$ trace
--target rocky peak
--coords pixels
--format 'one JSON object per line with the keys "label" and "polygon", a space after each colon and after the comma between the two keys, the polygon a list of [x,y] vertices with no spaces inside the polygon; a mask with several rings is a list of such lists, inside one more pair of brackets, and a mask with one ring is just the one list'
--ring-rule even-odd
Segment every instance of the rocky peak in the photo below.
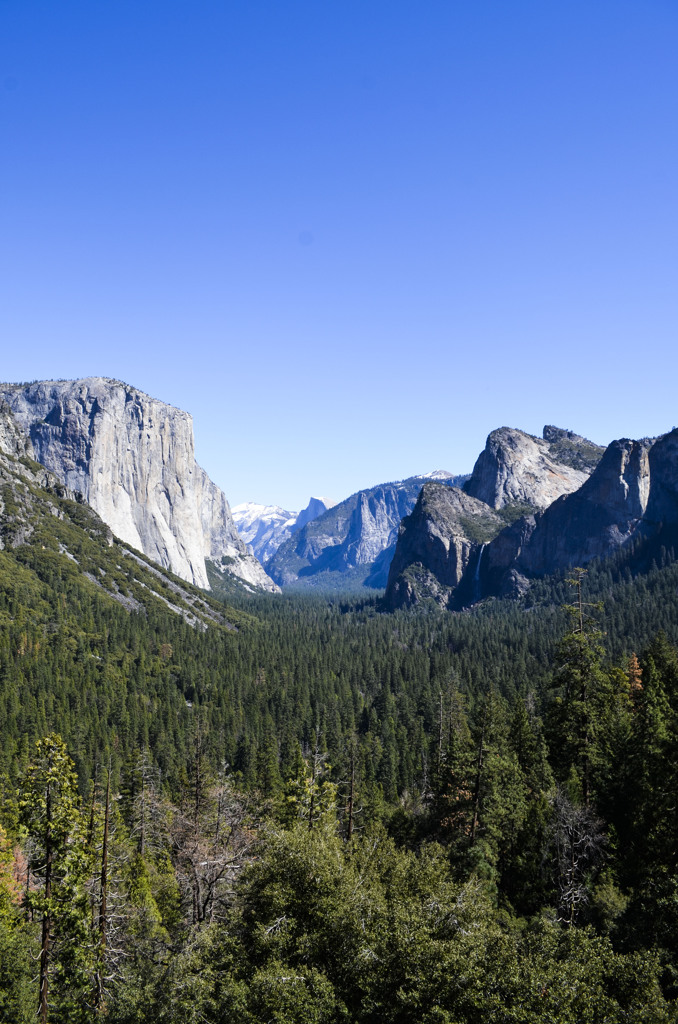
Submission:
{"label": "rocky peak", "polygon": [[543,439],[549,444],[549,455],[555,462],[589,474],[593,471],[603,455],[605,448],[572,431],[547,424],[543,429]]}
{"label": "rocky peak", "polygon": [[[582,485],[590,473],[591,452],[596,446],[571,432],[552,427],[544,427],[545,438],[538,438],[514,428],[502,427],[490,433],[485,448],[476,461],[471,477],[464,487],[466,493],[497,509],[512,505],[524,505],[539,509],[547,507],[560,496],[572,492]],[[573,452],[586,447],[587,456],[581,458],[579,468],[573,464]]]}
{"label": "rocky peak", "polygon": [[266,567],[274,580],[282,585],[299,584],[314,585],[313,577],[331,573],[351,579],[351,586],[383,586],[402,518],[412,511],[425,478],[413,477],[402,481],[381,484],[358,492],[328,509],[284,541]]}
{"label": "rocky peak", "polygon": [[649,454],[652,443],[627,439],[620,439],[611,443],[588,481],[582,488],[581,499],[593,503],[605,506],[614,516],[622,521],[640,519],[644,514],[648,503],[650,488],[650,471]]}
{"label": "rocky peak", "polygon": [[424,598],[432,599],[446,607],[466,574],[470,600],[473,600],[472,590],[485,546],[503,527],[505,520],[486,504],[457,488],[430,482],[424,484],[413,511],[402,523],[395,552],[390,569],[385,600],[389,608],[407,607]]}
{"label": "rocky peak", "polygon": [[579,435],[568,429],[558,427],[554,425],[544,425],[542,436],[544,440],[551,444],[566,440],[582,442],[586,439]]}
{"label": "rocky peak", "polygon": [[307,506],[297,516],[292,529],[293,533],[303,528],[307,523],[311,522],[336,504],[335,502],[329,499],[318,497],[311,497]]}
{"label": "rocky peak", "polygon": [[264,564],[272,559],[280,546],[294,534],[332,507],[335,503],[328,499],[312,497],[305,509],[298,513],[285,510],[280,507],[249,502],[240,504],[232,509],[233,518],[240,536],[249,545],[260,562]]}

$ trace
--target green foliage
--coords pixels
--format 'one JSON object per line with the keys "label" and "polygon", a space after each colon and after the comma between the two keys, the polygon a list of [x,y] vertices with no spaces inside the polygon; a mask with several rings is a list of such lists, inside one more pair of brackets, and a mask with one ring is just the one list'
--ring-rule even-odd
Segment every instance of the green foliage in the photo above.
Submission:
{"label": "green foliage", "polygon": [[497,515],[504,521],[506,525],[510,525],[521,517],[532,516],[536,513],[534,506],[517,502],[513,502],[506,505],[499,509],[495,510]]}
{"label": "green foliage", "polygon": [[468,516],[459,515],[459,523],[468,539],[477,544],[489,543],[500,531],[501,525],[497,523],[495,513],[486,517],[482,515]]}
{"label": "green foliage", "polygon": [[34,759],[29,763],[22,780],[19,812],[30,843],[31,859],[28,878],[34,885],[27,885],[26,908],[42,922],[39,986],[40,1016],[45,1021],[48,1012],[59,1019],[80,1020],[80,995],[87,988],[93,965],[89,945],[89,907],[85,883],[90,867],[90,857],[83,820],[78,805],[77,779],[72,761],[60,736],[53,734],[37,742]]}
{"label": "green foliage", "polygon": [[590,473],[596,467],[604,452],[604,448],[582,438],[574,440],[567,437],[564,432],[557,440],[549,442],[549,454],[556,461],[569,466],[574,469]]}
{"label": "green foliage", "polygon": [[[634,579],[622,558],[587,570],[589,613],[567,624],[568,574],[535,585],[523,604],[494,601],[458,615],[430,607],[413,614],[382,615],[378,601],[348,597],[232,595],[228,610],[113,542],[91,509],[26,486],[7,495],[34,530],[27,543],[0,552],[0,896],[0,1019],[22,1022],[35,1014],[43,919],[49,919],[50,1020],[79,1022],[104,1012],[112,1023],[245,1021],[552,1022],[668,1021],[676,1001],[678,721],[678,568],[670,548],[645,549],[645,571]],[[103,835],[101,764],[110,765],[111,785],[106,945],[101,942]],[[46,893],[47,847],[53,858],[52,892]]]}
{"label": "green foliage", "polygon": [[4,914],[0,919],[0,1020],[5,1024],[27,1024],[35,1019],[35,987],[33,979],[34,965],[31,960],[35,947],[35,930],[17,920],[9,921]]}

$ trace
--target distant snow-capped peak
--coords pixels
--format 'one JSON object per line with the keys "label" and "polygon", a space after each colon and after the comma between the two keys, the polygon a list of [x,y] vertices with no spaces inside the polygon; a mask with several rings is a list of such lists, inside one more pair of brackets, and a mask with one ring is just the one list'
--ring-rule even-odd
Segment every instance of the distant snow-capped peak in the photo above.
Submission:
{"label": "distant snow-capped peak", "polygon": [[307,507],[299,513],[286,510],[279,506],[248,502],[242,503],[232,508],[231,512],[239,534],[244,541],[251,546],[254,553],[262,564],[272,557],[280,545],[299,529],[320,515],[336,503],[324,498],[312,497]]}

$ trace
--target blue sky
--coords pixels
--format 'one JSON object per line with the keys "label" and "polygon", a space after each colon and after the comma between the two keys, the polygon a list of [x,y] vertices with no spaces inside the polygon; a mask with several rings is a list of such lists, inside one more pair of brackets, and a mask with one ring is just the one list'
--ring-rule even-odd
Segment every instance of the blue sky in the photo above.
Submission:
{"label": "blue sky", "polygon": [[312,493],[340,499],[362,487],[438,468],[469,471],[491,428],[510,424],[538,434],[547,421],[574,429],[599,442],[664,432],[677,423],[676,374],[678,364],[678,8],[675,2],[496,0],[409,2],[138,0],[0,0],[0,377],[11,381],[98,374],[116,377],[193,413],[197,457],[233,503],[252,499],[300,509]]}

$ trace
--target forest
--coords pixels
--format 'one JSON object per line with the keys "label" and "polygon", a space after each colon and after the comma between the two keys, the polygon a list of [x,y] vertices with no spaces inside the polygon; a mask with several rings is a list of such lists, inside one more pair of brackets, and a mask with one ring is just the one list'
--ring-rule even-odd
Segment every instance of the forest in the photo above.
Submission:
{"label": "forest", "polygon": [[427,606],[410,613],[383,613],[379,596],[230,595],[210,625],[199,629],[156,600],[131,611],[98,588],[81,568],[97,554],[83,535],[76,565],[46,541],[0,551],[0,1022],[235,1022],[437,1022],[666,1022],[678,1020],[678,614],[678,561],[668,545],[541,581],[520,601],[490,601],[458,614]]}

